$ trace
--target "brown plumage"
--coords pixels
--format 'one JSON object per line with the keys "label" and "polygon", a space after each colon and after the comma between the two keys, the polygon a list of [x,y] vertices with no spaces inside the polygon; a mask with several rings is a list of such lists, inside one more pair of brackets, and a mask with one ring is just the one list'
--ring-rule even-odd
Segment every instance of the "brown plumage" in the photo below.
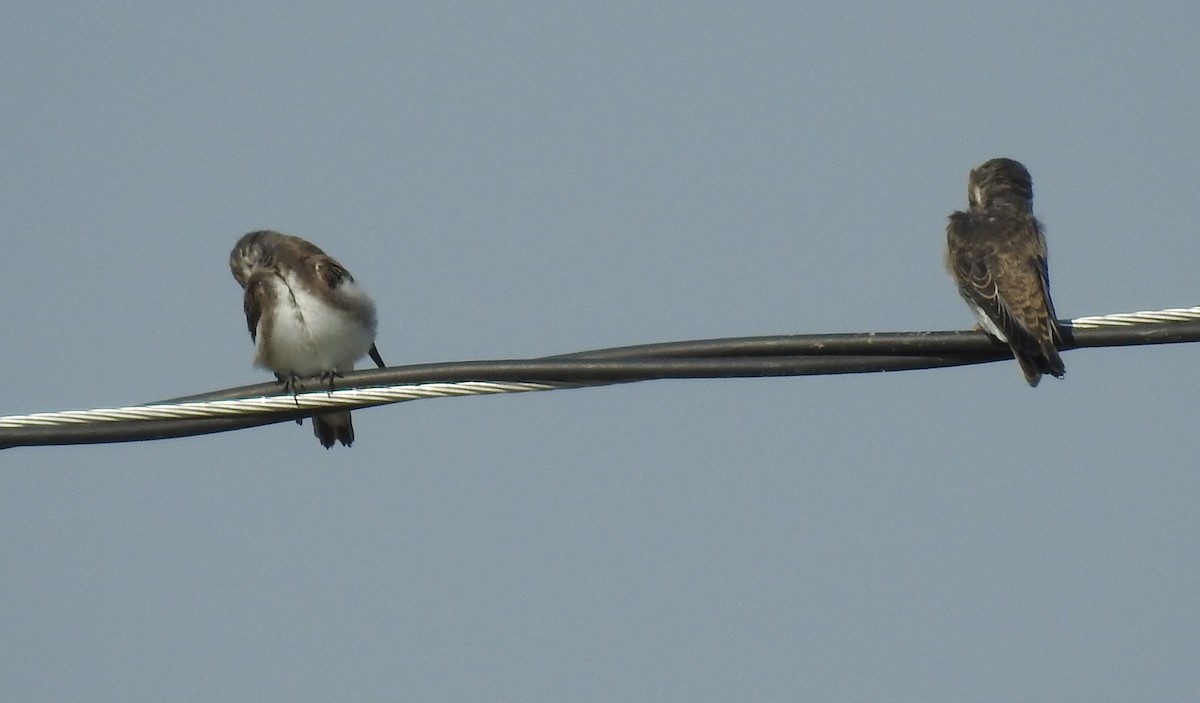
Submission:
{"label": "brown plumage", "polygon": [[[373,341],[376,323],[374,304],[341,264],[304,239],[270,231],[256,231],[243,236],[231,252],[229,261],[232,274],[244,290],[243,304],[248,330],[255,345],[256,363],[273,371],[286,388],[294,392],[301,377],[317,376],[331,384],[335,377],[353,369],[355,361],[366,353],[381,368],[385,366]],[[339,411],[312,416],[314,433],[326,449],[336,441],[348,446],[355,440],[349,411]]]}
{"label": "brown plumage", "polygon": [[980,321],[982,328],[1009,346],[1029,385],[1036,386],[1044,373],[1063,378],[1066,369],[1057,349],[1061,339],[1049,290],[1046,243],[1041,226],[1033,214],[1031,177],[1023,165],[1011,159],[999,158],[988,161],[971,171],[968,190],[969,211],[950,214],[947,230],[946,263],[961,295]]}

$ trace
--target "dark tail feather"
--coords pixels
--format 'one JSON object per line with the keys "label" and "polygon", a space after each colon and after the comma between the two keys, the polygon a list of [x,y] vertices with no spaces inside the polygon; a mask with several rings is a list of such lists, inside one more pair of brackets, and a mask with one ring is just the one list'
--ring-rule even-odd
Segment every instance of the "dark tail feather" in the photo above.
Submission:
{"label": "dark tail feather", "polygon": [[350,446],[354,440],[354,432],[349,412],[336,412],[318,415],[311,417],[315,436],[326,449],[331,448],[336,440],[345,446]]}
{"label": "dark tail feather", "polygon": [[1036,387],[1040,381],[1043,374],[1048,374],[1061,379],[1065,376],[1065,366],[1056,348],[1051,347],[1039,350],[1035,353],[1030,353],[1014,350],[1014,356],[1021,368],[1027,382],[1032,387]]}
{"label": "dark tail feather", "polygon": [[1050,348],[1045,351],[1044,361],[1045,365],[1043,371],[1057,378],[1063,378],[1065,375],[1065,365],[1057,349]]}

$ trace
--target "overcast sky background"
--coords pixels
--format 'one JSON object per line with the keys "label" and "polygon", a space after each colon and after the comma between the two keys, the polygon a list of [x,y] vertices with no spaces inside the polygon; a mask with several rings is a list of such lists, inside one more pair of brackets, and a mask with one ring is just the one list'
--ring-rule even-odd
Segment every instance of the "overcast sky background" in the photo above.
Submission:
{"label": "overcast sky background", "polygon": [[[0,26],[0,224],[3,228],[0,415],[133,404],[261,381],[226,255],[241,233],[267,227],[308,238],[342,261],[374,296],[380,312],[378,345],[389,364],[547,355],[624,344],[743,335],[970,328],[974,322],[942,267],[946,214],[965,206],[968,170],[992,156],[1014,157],[1029,166],[1049,240],[1053,297],[1063,317],[1199,304],[1200,7],[1193,3],[761,3],[274,4],[113,2],[91,8],[59,3],[12,4]],[[755,380],[666,381],[597,389],[417,402],[355,412],[356,446],[327,451],[295,423],[164,442],[0,451],[0,699],[13,701],[628,700],[695,701],[1188,700],[1200,689],[1200,490],[1196,346],[1070,351],[1067,378],[1029,389],[1014,362],[902,374]]]}

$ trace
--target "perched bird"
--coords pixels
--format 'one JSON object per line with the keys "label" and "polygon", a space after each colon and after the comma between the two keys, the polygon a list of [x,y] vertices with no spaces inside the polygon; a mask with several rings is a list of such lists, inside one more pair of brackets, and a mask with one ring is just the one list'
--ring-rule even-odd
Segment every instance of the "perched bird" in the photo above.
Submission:
{"label": "perched bird", "polygon": [[946,264],[962,296],[987,332],[1009,346],[1029,385],[1036,386],[1044,373],[1060,378],[1065,375],[1065,367],[1057,349],[1061,337],[1049,289],[1046,243],[1041,225],[1032,212],[1032,181],[1027,169],[1018,161],[996,157],[971,170],[968,185],[969,211],[951,213],[947,230]]}
{"label": "perched bird", "polygon": [[[385,366],[375,345],[376,311],[372,300],[342,265],[305,239],[265,230],[248,233],[239,239],[229,257],[231,273],[244,290],[244,309],[248,330],[255,344],[255,363],[272,371],[288,390],[295,392],[300,378],[316,376],[331,385],[335,377],[353,370],[355,362],[367,353],[380,368]],[[316,414],[312,418],[314,433],[324,447],[331,448],[336,440],[349,447],[355,438],[349,411]]]}

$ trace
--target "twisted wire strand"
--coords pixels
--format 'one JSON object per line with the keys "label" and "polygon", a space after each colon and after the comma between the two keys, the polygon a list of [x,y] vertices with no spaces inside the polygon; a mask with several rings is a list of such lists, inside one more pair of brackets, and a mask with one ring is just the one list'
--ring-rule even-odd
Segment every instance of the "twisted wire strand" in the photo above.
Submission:
{"label": "twisted wire strand", "polygon": [[283,416],[286,420],[297,415],[306,416],[315,411],[342,407],[353,409],[427,398],[525,392],[558,389],[568,384],[504,382],[465,382],[461,383],[435,383],[372,388],[309,392],[300,394],[201,402],[172,403],[72,411],[49,412],[0,417],[0,430],[32,426],[72,425],[132,421],[157,421],[206,417],[235,417],[241,415]]}
{"label": "twisted wire strand", "polygon": [[1200,306],[1185,308],[1174,308],[1155,311],[1145,311],[1075,318],[1067,323],[1072,329],[1091,329],[1108,326],[1129,326],[1141,324],[1153,324],[1191,321],[1200,319]]}
{"label": "twisted wire strand", "polygon": [[[586,351],[527,360],[450,362],[358,371],[336,380],[328,390],[281,396],[279,383],[263,383],[130,407],[38,413],[0,417],[0,447],[140,441],[221,432],[302,418],[333,408],[353,409],[425,398],[554,390],[674,378],[737,378],[881,372],[945,367],[1012,359],[1007,347],[980,331],[853,333],[739,338],[660,343]],[[1062,350],[1200,341],[1200,306],[1076,318],[1060,322],[1063,334]]]}

